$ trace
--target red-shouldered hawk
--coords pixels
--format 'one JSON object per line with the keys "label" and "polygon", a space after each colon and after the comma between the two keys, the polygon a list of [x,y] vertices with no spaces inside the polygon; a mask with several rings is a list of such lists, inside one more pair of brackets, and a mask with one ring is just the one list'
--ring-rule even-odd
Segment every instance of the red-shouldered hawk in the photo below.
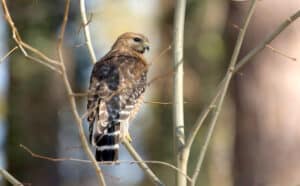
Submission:
{"label": "red-shouldered hawk", "polygon": [[142,101],[142,96],[147,85],[147,74],[148,66],[143,55],[146,50],[149,50],[149,40],[141,34],[128,32],[119,36],[109,52],[99,61],[94,66],[91,74],[88,101],[87,105],[88,113],[89,131],[90,135],[89,139],[91,144],[97,147],[95,157],[97,161],[114,161],[118,160],[118,155],[119,143],[126,138],[131,142],[131,139],[128,130],[130,120],[134,117],[137,112]]}

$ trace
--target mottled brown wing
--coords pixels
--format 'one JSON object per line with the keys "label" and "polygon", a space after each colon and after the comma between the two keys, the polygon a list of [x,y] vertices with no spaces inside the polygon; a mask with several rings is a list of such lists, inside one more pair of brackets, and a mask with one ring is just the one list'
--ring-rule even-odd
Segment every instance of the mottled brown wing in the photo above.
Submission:
{"label": "mottled brown wing", "polygon": [[90,81],[90,84],[87,108],[89,113],[88,120],[90,124],[89,128],[90,134],[90,142],[97,146],[98,142],[102,139],[104,135],[108,133],[108,129],[114,125],[122,125],[128,122],[137,109],[138,103],[140,102],[141,96],[144,92],[146,87],[146,80],[147,70],[144,62],[140,58],[122,53],[121,54],[115,53],[105,57],[100,61],[96,63],[93,69]]}

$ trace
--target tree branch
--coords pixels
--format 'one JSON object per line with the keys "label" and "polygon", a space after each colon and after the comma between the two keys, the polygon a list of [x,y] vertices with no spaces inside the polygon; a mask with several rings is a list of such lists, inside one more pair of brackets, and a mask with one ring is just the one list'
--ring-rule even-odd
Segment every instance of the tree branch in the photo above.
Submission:
{"label": "tree branch", "polygon": [[[63,40],[68,17],[69,10],[70,0],[67,0],[66,5],[65,12],[62,25],[60,34],[58,40],[58,44],[57,49],[58,51],[59,61],[54,60],[48,57],[37,49],[36,49],[22,41],[17,29],[11,17],[5,0],[2,0],[2,5],[4,12],[5,18],[10,26],[13,34],[13,38],[24,55],[25,57],[37,62],[41,63],[53,70],[62,74],[62,76],[68,95],[70,95],[73,93],[67,76],[65,65],[63,61],[62,48]],[[89,148],[89,146],[84,134],[84,130],[82,126],[82,122],[78,113],[76,105],[75,100],[72,95],[68,97],[71,105],[71,109],[78,127],[80,139],[84,150],[94,166],[97,176],[99,184],[104,186],[106,185],[104,179],[103,175],[99,166],[92,153]],[[39,56],[39,58],[31,56],[27,53],[26,48],[37,56]],[[58,69],[58,67],[61,68],[62,69]]]}
{"label": "tree branch", "polygon": [[[19,33],[16,27],[15,26],[14,22],[11,17],[10,13],[7,6],[6,0],[2,0],[2,6],[4,14],[4,16],[12,31],[12,36],[18,47],[22,52],[25,57],[31,60],[44,65],[52,70],[53,70],[56,72],[61,73],[60,68],[60,63],[55,60],[51,59],[38,50],[30,46],[24,42],[23,42]],[[28,54],[25,48],[26,48],[35,54],[41,58],[37,58]]]}
{"label": "tree branch", "polygon": [[61,63],[63,75],[62,76],[68,95],[69,101],[71,105],[71,109],[73,114],[76,121],[77,127],[78,127],[79,135],[82,145],[83,149],[88,157],[91,161],[94,168],[95,169],[98,180],[99,185],[104,186],[106,185],[103,174],[97,162],[94,157],[94,156],[89,147],[89,145],[85,136],[81,118],[77,110],[75,99],[71,94],[73,94],[73,92],[67,76],[67,74],[64,62],[62,51],[62,47],[64,36],[66,26],[68,18],[70,2],[70,0],[66,0],[66,5],[65,12],[62,25],[60,34],[58,40],[58,45],[57,47],[59,59]]}
{"label": "tree branch", "polygon": [[[175,166],[169,163],[161,161],[151,160],[140,160],[142,161],[136,160],[135,161],[129,160],[119,160],[117,161],[112,161],[102,162],[98,162],[98,164],[103,165],[119,164],[125,164],[123,163],[132,164],[138,164],[142,163],[153,164],[164,166],[169,168],[175,171],[177,171],[184,175],[189,182],[193,181],[192,180],[188,175],[186,175],[179,169]],[[24,145],[20,144],[20,148],[24,149],[27,152],[34,158],[36,158],[54,162],[73,161],[73,162],[86,163],[91,163],[91,161],[90,160],[86,160],[69,157],[61,158],[57,158],[41,155],[34,152]],[[134,149],[133,148],[133,153],[136,153]]]}
{"label": "tree branch", "polygon": [[89,28],[88,24],[88,20],[86,14],[85,0],[80,0],[80,9],[82,22],[82,26],[84,30],[84,34],[87,48],[88,48],[90,58],[91,58],[92,63],[96,63],[97,60],[95,55],[91,40]]}
{"label": "tree branch", "polygon": [[267,44],[266,47],[271,50],[271,51],[284,57],[293,61],[297,61],[297,58],[289,56],[289,55],[281,51],[280,50],[273,47],[269,44]]}
{"label": "tree branch", "polygon": [[[250,58],[251,59],[257,54],[263,50],[267,44],[271,43],[271,41],[275,38],[285,29],[293,22],[300,17],[300,10],[297,10],[292,16],[287,19],[281,24],[259,44],[241,59],[238,61],[233,73],[235,74],[239,72],[246,64],[250,62]],[[216,102],[218,97],[223,89],[225,78],[221,81],[221,82],[214,97],[212,99],[208,106],[206,106],[197,119],[188,137],[187,136],[186,148],[185,146],[186,149],[190,149],[195,139],[195,138],[199,131],[203,123],[208,115],[216,106]]]}
{"label": "tree branch", "polygon": [[254,56],[259,52],[264,49],[267,44],[268,44],[275,38],[287,27],[293,22],[300,17],[300,10],[297,10],[292,16],[288,18],[280,25],[260,43],[238,62],[234,71],[235,73],[238,71],[248,63],[250,59]]}
{"label": "tree branch", "polygon": [[[173,122],[174,138],[174,142],[175,148],[174,146],[177,167],[186,174],[187,172],[187,155],[189,154],[182,150],[185,145],[184,122],[184,112],[183,89],[183,51],[184,25],[186,4],[186,0],[177,0],[175,6],[174,29],[174,38],[173,59],[173,63],[174,73],[173,77],[174,81],[173,88],[174,95],[173,96]],[[176,174],[176,182],[177,186],[186,186],[187,184],[186,178],[180,174]]]}
{"label": "tree branch", "polygon": [[124,139],[123,144],[134,159],[139,162],[138,164],[141,168],[147,175],[155,185],[160,186],[164,186],[164,185],[160,180],[152,171],[139,155],[135,150],[131,144],[126,140],[125,141]]}
{"label": "tree branch", "polygon": [[239,34],[237,40],[227,72],[225,76],[224,84],[221,89],[221,93],[215,110],[212,117],[207,134],[204,141],[205,141],[203,146],[200,152],[197,162],[197,164],[192,177],[193,183],[192,185],[195,185],[205,156],[207,149],[209,143],[212,135],[219,115],[226,95],[230,82],[233,76],[235,67],[240,51],[244,38],[247,29],[251,18],[254,12],[255,6],[257,2],[257,0],[252,0],[243,26],[239,32]]}
{"label": "tree branch", "polygon": [[4,178],[13,185],[16,186],[23,186],[23,184],[15,178],[9,173],[5,170],[4,169],[0,169],[0,175],[4,176],[2,177]]}
{"label": "tree branch", "polygon": [[18,46],[16,46],[9,51],[2,57],[0,59],[0,64],[8,57],[17,49],[18,49]]}
{"label": "tree branch", "polygon": [[205,108],[201,113],[197,119],[191,130],[191,132],[187,138],[186,143],[185,149],[189,151],[190,151],[191,147],[198,132],[202,126],[203,122],[204,122],[208,115],[212,110],[216,108],[216,106],[215,104],[221,92],[220,90],[222,90],[225,81],[223,79],[222,81],[219,85],[217,90],[218,90],[214,97],[212,99],[211,103],[207,106]]}

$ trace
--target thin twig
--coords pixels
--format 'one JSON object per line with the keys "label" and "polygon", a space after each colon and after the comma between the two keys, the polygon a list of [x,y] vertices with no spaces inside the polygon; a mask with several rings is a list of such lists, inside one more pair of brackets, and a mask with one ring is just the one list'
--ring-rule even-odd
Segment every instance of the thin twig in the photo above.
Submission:
{"label": "thin twig", "polygon": [[[49,68],[59,73],[60,71],[58,68],[61,66],[52,66],[55,65],[60,65],[58,62],[52,59],[51,59],[38,50],[30,46],[24,42],[23,42],[17,29],[12,19],[6,3],[6,0],[2,0],[2,9],[3,7],[4,16],[12,31],[12,36],[18,47],[26,58],[33,60],[48,67]],[[34,56],[30,56],[25,49],[26,48],[38,56],[40,56],[42,59],[35,58]]]}
{"label": "thin twig", "polygon": [[81,23],[78,30],[78,35],[81,31],[81,29],[88,25],[92,22],[93,14],[90,14],[90,16],[86,23],[87,24]]}
{"label": "thin twig", "polygon": [[[276,30],[269,35],[256,47],[253,49],[240,60],[238,61],[236,66],[234,70],[234,74],[239,73],[240,69],[246,65],[255,55],[264,49],[267,44],[268,44],[276,37],[295,20],[300,17],[300,10],[296,11],[291,17],[286,20],[280,25],[279,25]],[[218,97],[223,89],[224,81],[225,83],[225,77],[220,84],[220,87],[216,90],[218,90],[216,94],[208,106],[202,111],[194,125],[189,136],[188,136],[186,145],[185,149],[190,149],[195,138],[208,114],[212,111],[212,109],[216,107],[216,102]]]}
{"label": "thin twig", "polygon": [[87,19],[86,13],[85,0],[80,0],[80,9],[82,21],[82,24],[84,32],[85,39],[87,47],[89,52],[89,56],[91,57],[91,61],[92,63],[96,63],[97,60],[95,55],[91,40],[89,27],[88,24],[89,23],[90,23]]}
{"label": "thin twig", "polygon": [[195,123],[190,131],[191,131],[186,140],[186,146],[183,148],[189,151],[188,153],[190,153],[190,150],[193,143],[195,139],[195,138],[199,131],[202,126],[202,125],[210,112],[215,108],[216,108],[216,102],[221,92],[220,90],[222,90],[224,85],[225,80],[224,82],[224,80],[218,85],[217,92],[213,98],[212,99],[212,100],[205,108],[198,117]]}
{"label": "thin twig", "polygon": [[69,96],[68,96],[71,107],[72,112],[75,118],[79,133],[79,134],[83,149],[88,157],[91,161],[94,168],[95,169],[98,180],[98,184],[102,186],[106,185],[103,174],[89,147],[89,145],[86,138],[84,133],[84,129],[82,125],[82,121],[79,115],[76,104],[75,99],[72,95],[73,93],[70,83],[68,79],[66,70],[65,66],[62,52],[62,48],[65,30],[68,18],[70,4],[70,0],[66,0],[66,3],[65,12],[61,28],[61,32],[60,32],[58,40],[58,45],[57,47],[59,59],[61,63],[62,69],[63,74],[62,77],[64,81],[65,87]]}
{"label": "thin twig", "polygon": [[53,66],[42,60],[39,60],[41,59],[35,57],[28,54],[28,55],[24,57],[30,59],[30,60],[41,64],[56,72],[60,74],[62,74],[62,71],[56,67]]}
{"label": "thin twig", "polygon": [[257,0],[252,0],[252,1],[243,26],[239,33],[237,40],[227,72],[225,78],[224,86],[220,86],[222,87],[220,96],[215,110],[214,111],[209,127],[207,134],[205,138],[203,147],[201,149],[197,162],[195,170],[194,170],[192,178],[193,182],[193,186],[196,184],[197,179],[200,172],[201,168],[207,149],[209,143],[212,135],[220,112],[227,92],[230,82],[234,73],[234,69],[237,61],[244,38],[245,34],[254,11]]}
{"label": "thin twig", "polygon": [[281,24],[270,34],[261,42],[245,56],[238,62],[234,71],[235,72],[239,71],[239,70],[247,64],[251,58],[264,49],[267,44],[271,43],[271,41],[275,38],[287,27],[293,22],[300,17],[300,10],[297,10],[292,16],[288,18]]}
{"label": "thin twig", "polygon": [[273,47],[269,44],[268,44],[265,46],[271,50],[271,51],[280,55],[289,59],[293,61],[297,61],[297,59],[298,58],[292,57],[277,49]]}
{"label": "thin twig", "polygon": [[24,185],[9,173],[5,170],[1,168],[0,169],[0,175],[4,176],[2,177],[4,178],[10,183],[15,186],[24,186]]}
{"label": "thin twig", "polygon": [[39,50],[35,48],[34,48],[28,44],[21,40],[20,41],[21,45],[25,48],[39,56],[46,61],[51,64],[54,65],[60,66],[62,64],[56,60],[52,59],[47,56],[42,52]]}
{"label": "thin twig", "polygon": [[164,185],[160,180],[152,171],[139,155],[132,146],[126,139],[125,141],[124,139],[123,144],[134,159],[139,162],[138,164],[144,171],[153,182],[155,184],[159,186],[164,186]]}
{"label": "thin twig", "polygon": [[18,49],[18,46],[16,46],[13,48],[3,56],[0,60],[0,64],[8,57],[17,49]]}
{"label": "thin twig", "polygon": [[[184,117],[183,82],[183,56],[184,24],[185,20],[186,0],[177,0],[175,4],[174,29],[173,27],[174,34],[173,63],[174,72],[173,79],[173,93],[174,91],[173,100],[174,104],[173,105],[173,122],[174,144],[174,152],[176,161],[176,165],[179,169],[185,173],[187,173],[187,163],[188,165],[187,156],[188,155],[187,151],[183,151],[182,149],[185,145]],[[182,176],[182,174],[177,173],[176,178],[176,186],[186,186],[187,182],[186,178]]]}
{"label": "thin twig", "polygon": [[20,42],[20,36],[16,27],[15,26],[15,25],[12,19],[7,6],[6,0],[2,0],[2,7],[3,9],[4,17],[12,30],[13,39],[14,39],[20,49],[24,54],[26,57],[27,53]]}
{"label": "thin twig", "polygon": [[[268,44],[275,38],[286,28],[294,21],[298,18],[300,17],[300,10],[297,10],[291,17],[286,20],[280,25],[269,35],[256,47],[246,54],[242,59],[238,61],[236,66],[234,70],[234,74],[239,73],[241,73],[239,71],[248,63],[249,63],[252,58],[257,54],[263,50],[267,44]],[[186,146],[190,148],[190,147],[194,140],[196,135],[201,127],[203,122],[211,110],[211,106],[214,106],[217,98],[223,88],[221,87],[224,83],[225,81],[225,77],[220,84],[220,85],[216,94],[210,103],[201,113],[198,118],[193,127],[193,129],[189,136],[188,135]]]}
{"label": "thin twig", "polygon": [[156,56],[151,60],[154,61],[150,63],[147,65],[152,65],[157,62],[158,62],[161,57],[165,54],[172,49],[172,45],[170,44],[169,46],[165,48],[161,53],[160,51],[160,54]]}
{"label": "thin twig", "polygon": [[[124,163],[131,164],[136,164],[141,163],[154,164],[161,165],[182,173],[190,182],[192,181],[190,177],[187,175],[186,175],[180,170],[175,166],[169,163],[161,161],[153,160],[144,160],[140,161],[126,160],[120,160],[116,161],[112,161],[102,162],[98,162],[98,164],[103,165],[122,164],[126,164]],[[34,158],[36,158],[50,161],[54,162],[71,161],[83,163],[91,163],[91,161],[90,160],[86,160],[75,158],[70,157],[64,158],[55,158],[38,154],[34,152],[23,144],[18,145]],[[82,148],[81,146],[77,148]]]}

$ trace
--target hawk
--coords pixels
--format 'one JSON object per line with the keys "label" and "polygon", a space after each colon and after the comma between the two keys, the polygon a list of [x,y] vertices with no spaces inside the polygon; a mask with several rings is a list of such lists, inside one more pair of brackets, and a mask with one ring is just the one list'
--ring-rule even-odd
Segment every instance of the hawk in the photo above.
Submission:
{"label": "hawk", "polygon": [[96,147],[95,157],[97,161],[118,161],[118,155],[119,143],[126,139],[131,142],[132,140],[128,132],[129,124],[136,114],[142,101],[142,97],[145,91],[147,84],[147,75],[148,65],[143,55],[147,49],[149,51],[149,40],[142,34],[128,32],[119,36],[113,45],[110,51],[95,64],[91,73],[87,107],[88,112],[89,132],[89,140],[92,145]]}

